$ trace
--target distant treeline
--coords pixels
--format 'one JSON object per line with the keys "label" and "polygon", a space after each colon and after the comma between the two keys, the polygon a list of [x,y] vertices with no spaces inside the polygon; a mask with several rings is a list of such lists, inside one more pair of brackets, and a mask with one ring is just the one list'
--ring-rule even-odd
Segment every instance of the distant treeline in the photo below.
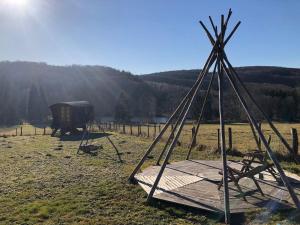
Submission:
{"label": "distant treeline", "polygon": [[[200,70],[169,71],[160,73],[137,76],[125,71],[119,71],[108,67],[98,66],[52,66],[42,63],[18,62],[0,62],[0,125],[10,125],[26,121],[34,123],[49,123],[50,113],[48,106],[54,103],[62,101],[89,100],[95,107],[95,113],[98,120],[104,117],[111,117],[118,121],[128,121],[134,118],[150,119],[156,116],[169,116],[194,82]],[[299,107],[300,91],[300,69],[296,69],[273,67],[243,67],[237,69],[246,84],[264,110],[272,119],[280,121],[298,121],[300,117]],[[225,94],[225,116],[228,121],[245,121],[246,117],[228,83],[226,83]],[[217,84],[215,81],[211,95],[208,100],[204,115],[204,119],[213,121],[218,119],[218,99]],[[197,97],[189,117],[194,119],[198,117],[204,93],[203,89]],[[256,115],[261,119],[254,107],[250,105]]]}

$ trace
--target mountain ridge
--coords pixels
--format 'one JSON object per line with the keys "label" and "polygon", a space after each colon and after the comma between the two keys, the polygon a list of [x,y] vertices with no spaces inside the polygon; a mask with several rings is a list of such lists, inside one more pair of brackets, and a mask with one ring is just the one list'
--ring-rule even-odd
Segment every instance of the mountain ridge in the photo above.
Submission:
{"label": "mountain ridge", "polygon": [[[194,83],[200,70],[195,69],[187,70],[167,71],[141,75],[137,75],[121,70],[117,70],[111,67],[94,65],[81,65],[53,66],[42,62],[10,61],[1,61],[0,66],[0,102],[2,106],[0,110],[0,125],[13,124],[22,120],[34,122],[45,122],[50,114],[48,106],[57,102],[64,101],[87,100],[94,104],[97,119],[107,116],[116,118],[116,109],[121,110],[121,114],[127,114],[126,118],[132,117],[149,118],[159,115],[168,116],[176,106],[182,97]],[[292,97],[291,104],[296,104],[298,109],[298,89],[300,85],[300,69],[294,68],[255,66],[257,67],[237,67],[236,69],[247,85],[255,92],[262,95],[257,97],[277,99],[278,107],[274,112],[269,110],[278,119],[287,119],[277,111],[282,106],[284,99]],[[297,115],[293,115],[292,120],[299,118],[297,109]],[[214,84],[214,95],[217,88]],[[277,91],[281,91],[278,95]]]}

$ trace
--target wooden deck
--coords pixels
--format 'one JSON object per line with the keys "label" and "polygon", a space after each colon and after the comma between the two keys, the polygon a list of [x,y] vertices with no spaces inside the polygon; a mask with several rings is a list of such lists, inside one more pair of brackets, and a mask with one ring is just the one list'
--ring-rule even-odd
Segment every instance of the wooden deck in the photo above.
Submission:
{"label": "wooden deck", "polygon": [[[159,183],[158,188],[155,192],[153,197],[157,199],[216,212],[223,212],[223,186],[219,191],[217,188],[222,175],[218,175],[222,167],[222,161],[187,160],[174,163],[167,165],[167,166]],[[251,179],[245,178],[241,179],[239,183],[246,196],[247,202],[242,198],[236,187],[232,182],[229,183],[230,205],[231,213],[238,213],[257,208],[274,208],[282,209],[294,207],[293,203],[285,187],[277,183],[269,173],[264,172],[263,179],[258,179],[260,185],[265,195],[262,196]],[[161,166],[153,166],[146,169],[141,173],[137,174],[135,177],[141,187],[148,193],[152,186]],[[298,196],[300,199],[300,177],[294,174],[287,173]],[[242,166],[237,162],[228,161],[229,166],[239,169]]]}

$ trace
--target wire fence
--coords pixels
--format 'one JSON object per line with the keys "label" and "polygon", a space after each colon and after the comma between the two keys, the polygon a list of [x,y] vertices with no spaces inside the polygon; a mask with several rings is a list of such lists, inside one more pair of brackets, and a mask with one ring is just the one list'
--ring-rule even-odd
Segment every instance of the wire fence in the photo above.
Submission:
{"label": "wire fence", "polygon": [[[99,122],[91,124],[91,132],[115,132],[126,135],[140,137],[150,139],[154,139],[162,130],[165,124],[159,123],[158,124],[154,123],[145,124],[139,123],[120,123],[112,122],[102,123]],[[227,149],[237,149],[241,151],[245,151],[257,148],[256,144],[251,131],[249,125],[245,124],[232,124],[226,126],[226,137],[225,141]],[[201,125],[194,144],[199,148],[206,148],[219,149],[220,147],[219,124],[204,124]],[[5,128],[0,128],[0,137],[21,136],[51,135],[52,129],[46,125],[41,125],[35,126],[28,124],[24,124],[15,127]],[[284,124],[280,126],[280,131],[297,155],[298,151],[298,138],[297,129]],[[261,128],[266,137],[270,137],[270,145],[272,149],[283,154],[287,153],[286,149],[280,140],[272,131],[272,130],[265,125]],[[189,146],[191,144],[193,135],[194,124],[190,123],[185,125],[179,138],[178,143],[181,145]],[[162,137],[162,141],[167,141],[175,125],[171,124]],[[296,127],[299,126],[297,123]]]}

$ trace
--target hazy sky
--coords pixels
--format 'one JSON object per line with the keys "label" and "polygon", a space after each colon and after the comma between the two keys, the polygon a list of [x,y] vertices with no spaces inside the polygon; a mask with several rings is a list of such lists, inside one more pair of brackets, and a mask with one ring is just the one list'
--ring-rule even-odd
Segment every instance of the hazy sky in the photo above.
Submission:
{"label": "hazy sky", "polygon": [[300,0],[294,0],[214,0],[104,0],[0,0],[0,60],[19,60],[44,62],[57,65],[79,64],[104,65],[126,70],[138,74],[169,70],[198,68],[202,67],[211,47],[203,31],[198,22],[201,18],[209,26],[208,16],[210,15],[218,22],[222,13],[227,13],[228,9],[232,7],[233,13],[230,28],[240,19],[242,23],[235,36],[227,46],[227,52],[233,65],[237,66],[260,65],[268,65],[292,67],[300,67]]}

